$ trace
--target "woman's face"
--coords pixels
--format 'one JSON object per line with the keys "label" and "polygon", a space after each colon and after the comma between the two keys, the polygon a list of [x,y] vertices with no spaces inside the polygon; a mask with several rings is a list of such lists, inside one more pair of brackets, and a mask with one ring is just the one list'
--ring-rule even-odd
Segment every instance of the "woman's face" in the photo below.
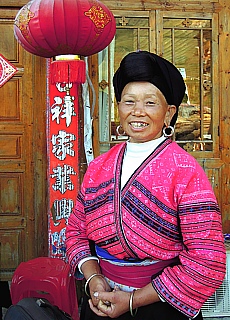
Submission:
{"label": "woman's face", "polygon": [[130,82],[124,87],[119,104],[119,110],[120,122],[125,132],[130,138],[130,142],[137,142],[135,143],[145,142],[159,138],[162,134],[162,129],[164,125],[169,125],[172,118],[176,111],[176,107],[172,105],[168,105],[164,96],[158,88],[151,83],[147,82]]}

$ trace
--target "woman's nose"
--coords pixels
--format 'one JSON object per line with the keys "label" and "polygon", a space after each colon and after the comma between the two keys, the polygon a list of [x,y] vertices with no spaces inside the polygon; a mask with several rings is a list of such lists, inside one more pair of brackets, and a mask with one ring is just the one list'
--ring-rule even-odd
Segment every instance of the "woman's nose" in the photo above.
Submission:
{"label": "woman's nose", "polygon": [[140,102],[136,102],[131,112],[132,115],[141,116],[141,115],[145,115],[145,107],[143,102],[139,101]]}

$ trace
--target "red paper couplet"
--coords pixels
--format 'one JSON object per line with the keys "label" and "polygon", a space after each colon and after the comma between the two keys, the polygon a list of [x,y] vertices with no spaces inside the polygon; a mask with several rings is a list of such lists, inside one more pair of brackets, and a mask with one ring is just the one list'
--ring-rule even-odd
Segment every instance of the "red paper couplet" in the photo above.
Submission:
{"label": "red paper couplet", "polygon": [[79,138],[78,133],[79,128],[78,113],[78,94],[79,84],[75,83],[56,83],[50,85],[49,99],[50,103],[49,112],[49,132],[48,136],[49,154],[49,170],[48,174],[49,182],[49,201],[50,205],[49,220],[49,255],[52,257],[65,258],[65,233],[67,220],[74,206],[79,186],[79,165],[78,142]]}

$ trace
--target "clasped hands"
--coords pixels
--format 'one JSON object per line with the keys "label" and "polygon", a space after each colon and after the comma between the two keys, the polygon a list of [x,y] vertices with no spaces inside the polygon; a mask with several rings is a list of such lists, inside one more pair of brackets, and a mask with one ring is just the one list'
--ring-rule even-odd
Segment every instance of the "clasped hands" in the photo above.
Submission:
{"label": "clasped hands", "polygon": [[91,299],[89,299],[89,304],[92,311],[99,316],[104,317],[116,318],[129,310],[129,305],[130,293],[122,291],[116,286],[112,291],[105,279],[98,277],[96,278],[92,279],[89,285]]}

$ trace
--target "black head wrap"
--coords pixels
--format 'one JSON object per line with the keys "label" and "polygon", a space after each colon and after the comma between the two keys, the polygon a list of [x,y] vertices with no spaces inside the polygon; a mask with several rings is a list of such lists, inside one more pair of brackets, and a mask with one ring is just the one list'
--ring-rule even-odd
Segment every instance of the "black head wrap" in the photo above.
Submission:
{"label": "black head wrap", "polygon": [[170,62],[163,58],[155,54],[145,51],[139,51],[130,53],[124,57],[120,64],[120,66],[115,73],[113,79],[113,84],[115,92],[115,96],[118,103],[121,99],[121,94],[124,88],[129,82],[142,81],[146,81],[151,83],[157,87],[161,91],[165,97],[168,104],[177,106],[177,110],[171,121],[171,125],[174,126],[177,119],[178,113],[178,108],[181,103],[185,93],[185,84],[181,75],[177,68]]}

